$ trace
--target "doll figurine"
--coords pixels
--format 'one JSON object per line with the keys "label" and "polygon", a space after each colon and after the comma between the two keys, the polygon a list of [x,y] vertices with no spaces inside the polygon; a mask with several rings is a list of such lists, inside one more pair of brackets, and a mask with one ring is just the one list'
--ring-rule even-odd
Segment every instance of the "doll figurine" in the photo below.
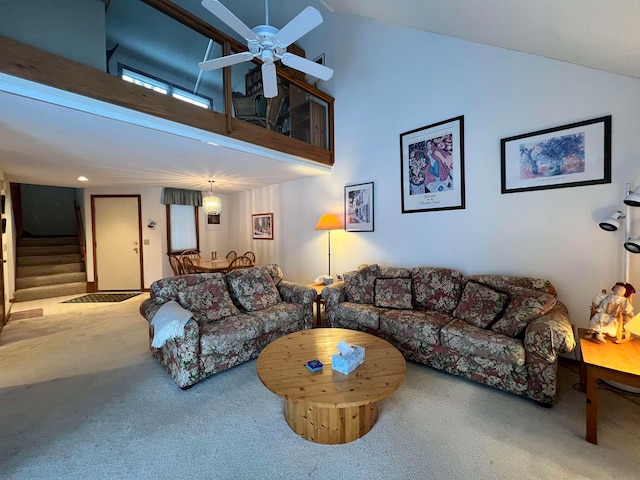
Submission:
{"label": "doll figurine", "polygon": [[[599,343],[606,343],[605,335],[616,337],[623,324],[630,320],[633,316],[632,296],[635,290],[631,284],[619,282],[612,287],[612,292],[607,294],[600,294],[595,297],[592,302],[596,306],[594,315],[590,320],[590,327],[594,332],[593,339]],[[619,325],[618,318],[619,313],[623,323]]]}

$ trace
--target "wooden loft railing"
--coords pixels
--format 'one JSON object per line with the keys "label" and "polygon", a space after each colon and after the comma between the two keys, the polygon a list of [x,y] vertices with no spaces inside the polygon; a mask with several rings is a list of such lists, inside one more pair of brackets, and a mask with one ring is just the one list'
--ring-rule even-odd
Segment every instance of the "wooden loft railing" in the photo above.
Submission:
{"label": "wooden loft railing", "polygon": [[[137,111],[275,150],[331,166],[334,162],[333,97],[308,84],[303,80],[285,71],[278,65],[278,76],[282,79],[327,103],[328,129],[328,149],[322,148],[259,126],[234,118],[232,114],[231,97],[231,72],[228,66],[223,73],[225,104],[224,113],[203,109],[124,81],[105,72],[41,50],[0,35],[0,72]],[[247,48],[168,0],[141,0],[192,29],[223,45],[223,52],[241,51]]]}

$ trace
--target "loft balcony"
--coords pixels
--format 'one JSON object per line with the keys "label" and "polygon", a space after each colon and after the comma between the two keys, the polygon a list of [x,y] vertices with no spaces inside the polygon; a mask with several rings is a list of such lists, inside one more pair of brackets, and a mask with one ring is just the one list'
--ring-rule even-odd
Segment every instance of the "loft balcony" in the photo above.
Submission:
{"label": "loft balcony", "polygon": [[[246,47],[186,10],[166,0],[113,0],[105,3],[105,37],[106,52],[100,51],[100,60],[91,65],[45,51],[8,37],[0,36],[0,72],[9,75],[220,135],[312,161],[325,166],[334,164],[333,125],[334,99],[306,81],[305,75],[294,70],[285,70],[278,62],[277,71],[280,94],[275,99],[265,99],[261,94],[260,62],[247,62],[217,71],[201,72],[197,65],[202,60],[246,50]],[[150,80],[134,83],[122,79],[130,72]],[[122,18],[145,19],[144,25],[126,25]],[[304,57],[304,52],[293,45],[288,49]],[[169,94],[162,88],[156,88],[156,83],[168,86]],[[203,98],[207,106],[198,105]],[[101,62],[104,68],[95,68]]]}

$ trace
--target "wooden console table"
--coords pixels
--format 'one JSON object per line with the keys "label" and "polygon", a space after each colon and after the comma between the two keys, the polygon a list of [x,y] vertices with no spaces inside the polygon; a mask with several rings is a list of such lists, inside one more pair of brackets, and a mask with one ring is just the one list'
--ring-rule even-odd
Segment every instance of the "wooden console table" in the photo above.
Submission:
{"label": "wooden console table", "polygon": [[612,341],[602,344],[585,338],[588,330],[579,328],[579,337],[581,353],[581,359],[580,378],[581,384],[586,386],[586,441],[597,445],[598,380],[602,379],[620,383],[634,387],[640,388],[640,340],[635,338],[625,343],[617,344]]}

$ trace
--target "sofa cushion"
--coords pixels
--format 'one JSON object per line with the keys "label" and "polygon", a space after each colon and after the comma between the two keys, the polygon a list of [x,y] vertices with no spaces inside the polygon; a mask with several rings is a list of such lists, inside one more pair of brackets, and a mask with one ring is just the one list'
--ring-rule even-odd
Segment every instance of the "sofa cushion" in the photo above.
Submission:
{"label": "sofa cushion", "polygon": [[411,278],[411,271],[409,268],[401,267],[379,266],[378,278]]}
{"label": "sofa cushion", "polygon": [[412,278],[415,307],[430,310],[448,313],[452,313],[459,301],[463,286],[463,274],[455,270],[442,268],[420,267],[412,269]]}
{"label": "sofa cushion", "polygon": [[370,304],[359,304],[348,302],[342,302],[334,307],[334,318],[339,319],[338,322],[333,322],[332,326],[346,328],[363,331],[367,329],[379,329],[379,320],[380,314],[385,311]]}
{"label": "sofa cushion", "polygon": [[440,329],[452,320],[451,316],[447,314],[439,312],[422,310],[389,310],[382,313],[380,317],[380,330],[391,337],[399,339],[404,344],[413,345],[416,349],[427,345],[440,344]]}
{"label": "sofa cushion", "polygon": [[253,268],[240,269],[232,271],[233,275],[228,275],[227,280],[231,293],[243,309],[250,311],[256,311],[276,304],[280,302],[281,298],[277,288],[270,274],[264,269],[257,267]]}
{"label": "sofa cushion", "polygon": [[486,358],[508,365],[525,365],[525,350],[522,341],[488,330],[476,327],[463,320],[456,319],[441,328],[440,334],[440,340],[443,345],[467,356]]}
{"label": "sofa cushion", "polygon": [[454,317],[465,321],[479,328],[486,328],[497,318],[502,314],[507,304],[509,298],[507,294],[496,290],[488,286],[472,281],[468,281],[465,285],[459,302],[453,313]]}
{"label": "sofa cushion", "polygon": [[276,264],[271,264],[263,266],[258,267],[268,272],[276,286],[283,280],[284,276],[283,272],[280,267]]}
{"label": "sofa cushion", "polygon": [[375,282],[375,306],[384,308],[407,309],[412,309],[411,279],[407,278],[377,278]]}
{"label": "sofa cushion", "polygon": [[551,282],[547,280],[531,277],[522,277],[502,275],[473,275],[466,278],[471,280],[488,285],[498,290],[508,292],[513,288],[522,288],[541,291],[557,297],[557,293]]}
{"label": "sofa cushion", "polygon": [[216,322],[211,322],[201,325],[200,330],[200,355],[212,355],[210,354],[223,355],[237,348],[244,343],[260,336],[263,332],[263,322],[259,319],[247,314],[238,314],[221,320]]}
{"label": "sofa cushion", "polygon": [[521,288],[512,288],[509,294],[510,298],[506,309],[503,316],[499,319],[491,326],[491,330],[511,337],[515,337],[522,333],[528,324],[535,319],[551,310],[557,301],[555,296],[540,291]]}
{"label": "sofa cushion", "polygon": [[375,282],[379,268],[377,264],[372,265],[368,265],[356,271],[347,272],[344,274],[345,292],[347,300],[352,303],[365,304],[374,304],[374,292]]}
{"label": "sofa cushion", "polygon": [[262,331],[266,334],[276,331],[287,331],[289,326],[294,325],[298,323],[302,324],[304,320],[304,308],[302,305],[288,302],[280,302],[276,304],[262,309],[258,311],[247,312],[248,315],[258,319],[262,324]]}
{"label": "sofa cushion", "polygon": [[[161,297],[169,291],[174,291],[178,302],[182,307],[192,312],[195,320],[204,321],[214,321],[240,313],[231,300],[223,275],[219,273],[204,273],[187,275],[160,280],[154,283],[161,284],[157,287],[162,290]],[[162,285],[167,285],[166,289]]]}

